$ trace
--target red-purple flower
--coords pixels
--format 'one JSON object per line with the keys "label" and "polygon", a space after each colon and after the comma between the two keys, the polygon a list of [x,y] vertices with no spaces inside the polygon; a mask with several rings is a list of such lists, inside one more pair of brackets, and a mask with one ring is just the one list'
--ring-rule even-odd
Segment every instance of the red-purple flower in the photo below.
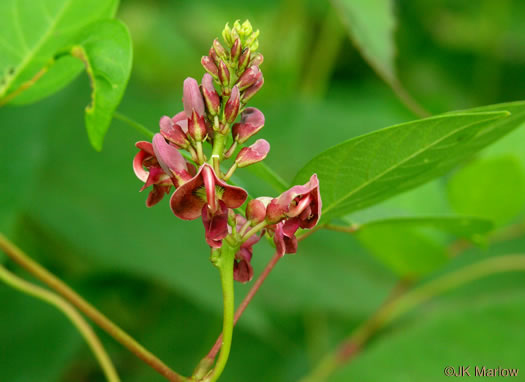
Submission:
{"label": "red-purple flower", "polygon": [[187,118],[191,118],[194,109],[200,116],[203,116],[205,111],[204,102],[202,95],[200,91],[198,82],[193,78],[189,77],[184,81],[183,90],[183,97],[184,111],[187,117]]}
{"label": "red-purple flower", "polygon": [[146,201],[146,206],[151,207],[159,202],[163,198],[165,194],[169,193],[170,189],[173,184],[170,176],[164,172],[159,164],[154,152],[151,142],[141,141],[135,144],[140,150],[135,156],[133,162],[133,168],[136,175],[139,179],[145,183],[140,190],[140,192],[151,186],[153,186]]}
{"label": "red-purple flower", "polygon": [[252,136],[254,135],[264,127],[265,119],[263,113],[256,108],[250,107],[244,110],[241,115],[241,119],[240,123],[237,123],[232,126],[232,135],[233,139],[240,143],[244,143],[246,141]]}
{"label": "red-purple flower", "polygon": [[[251,236],[245,241],[241,245],[240,250],[235,254],[234,271],[234,279],[242,283],[246,283],[250,281],[253,277],[253,269],[251,265],[251,260],[253,253],[253,246],[261,239],[261,235],[256,233]],[[240,215],[236,215],[236,226],[238,231],[248,222],[244,217]]]}
{"label": "red-purple flower", "polygon": [[261,161],[265,159],[270,149],[270,144],[266,140],[262,139],[258,139],[255,143],[248,147],[245,147],[240,150],[235,161],[235,162],[239,168],[245,167],[250,165]]}
{"label": "red-purple flower", "polygon": [[223,201],[219,199],[218,204],[218,208],[214,213],[206,203],[202,208],[202,221],[205,228],[205,238],[208,245],[213,248],[220,248],[222,245],[222,241],[228,234],[228,209]]}
{"label": "red-purple flower", "polygon": [[276,223],[283,219],[293,220],[297,222],[298,227],[309,229],[315,226],[319,220],[321,215],[322,203],[319,188],[319,182],[316,174],[314,173],[307,184],[295,186],[286,191],[277,198],[273,199],[267,207],[267,220],[271,223]]}
{"label": "red-purple flower", "polygon": [[296,222],[290,221],[285,221],[277,224],[274,229],[274,243],[276,247],[276,250],[281,257],[285,254],[293,254],[297,252],[297,248],[298,244],[295,234],[299,226]]}
{"label": "red-purple flower", "polygon": [[218,201],[222,200],[227,208],[238,208],[243,204],[247,197],[247,192],[241,188],[230,185],[219,179],[212,167],[208,164],[204,164],[200,168],[197,174],[192,178],[177,188],[170,199],[170,203],[172,210],[176,216],[184,220],[193,220],[201,216],[203,206],[208,205],[212,214],[216,213],[220,207]]}

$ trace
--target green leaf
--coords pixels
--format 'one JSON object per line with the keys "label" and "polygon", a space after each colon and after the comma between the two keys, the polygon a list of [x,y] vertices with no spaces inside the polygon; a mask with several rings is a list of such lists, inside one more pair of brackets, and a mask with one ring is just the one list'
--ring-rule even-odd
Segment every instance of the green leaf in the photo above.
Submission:
{"label": "green leaf", "polygon": [[365,59],[387,82],[391,83],[395,81],[395,72],[394,61],[395,53],[394,32],[396,25],[393,7],[393,2],[390,0],[331,0],[337,9],[343,23],[349,32],[353,41],[358,48]]}
{"label": "green leaf", "polygon": [[445,263],[450,259],[446,246],[450,236],[476,240],[481,235],[488,233],[492,228],[492,222],[483,219],[464,217],[419,217],[417,218],[399,218],[376,221],[365,224],[356,232],[356,236],[367,249],[392,270],[403,277],[411,277],[423,275],[436,269]]}
{"label": "green leaf", "polygon": [[507,223],[523,211],[525,204],[525,171],[518,158],[510,155],[488,159],[481,159],[470,163],[456,172],[448,182],[448,194],[452,207],[459,213],[482,217],[493,220],[499,224]]}
{"label": "green leaf", "polygon": [[[513,296],[500,296],[490,299],[486,297],[474,299],[465,303],[433,310],[431,316],[421,311],[417,318],[395,331],[387,333],[364,350],[361,354],[328,380],[332,382],[354,381],[367,382],[387,381],[392,382],[404,382],[421,381],[430,382],[447,381],[455,377],[445,377],[444,372],[445,367],[471,366],[470,371],[473,380],[486,379],[481,377],[474,377],[475,366],[490,368],[522,368],[523,360],[522,353],[525,336],[522,325],[525,314],[525,307],[523,303],[523,293],[514,293]],[[513,381],[523,380],[519,378],[505,378]],[[497,380],[504,378],[487,378]],[[523,369],[518,374],[522,375]]]}
{"label": "green leaf", "polygon": [[79,73],[78,65],[72,64],[66,68],[60,62],[60,70],[52,70],[53,65],[61,61],[59,57],[74,43],[78,33],[86,26],[100,19],[114,16],[119,0],[2,0],[0,4],[0,101],[10,101],[20,87],[32,79],[45,68],[49,69],[39,81],[28,90],[25,102],[33,102],[57,91]]}
{"label": "green leaf", "polygon": [[96,23],[85,29],[82,36],[79,40],[79,45],[75,45],[72,50],[72,55],[79,58],[86,64],[86,69],[91,81],[92,90],[91,103],[86,108],[85,121],[88,134],[91,143],[96,150],[101,151],[104,137],[111,122],[114,113],[123,95],[130,75],[132,63],[132,43],[127,27],[121,22],[117,20],[104,20]]}
{"label": "green leaf", "polygon": [[[313,172],[319,176],[323,201],[323,220],[341,216],[372,205],[404,191],[418,186],[445,173],[466,158],[495,141],[520,125],[525,119],[525,102],[511,104],[514,114],[504,111],[447,114],[397,125],[346,141],[325,151],[314,158],[301,169],[295,178],[294,183],[298,184],[306,182]],[[499,110],[505,110],[507,104],[501,104]]]}

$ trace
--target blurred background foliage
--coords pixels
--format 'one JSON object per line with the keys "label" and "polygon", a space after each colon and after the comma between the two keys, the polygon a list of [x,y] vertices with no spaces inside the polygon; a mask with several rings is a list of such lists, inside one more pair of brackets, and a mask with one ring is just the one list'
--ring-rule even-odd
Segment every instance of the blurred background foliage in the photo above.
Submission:
{"label": "blurred background foliage", "polygon": [[[182,82],[188,75],[201,79],[200,59],[227,21],[248,19],[261,30],[260,50],[264,55],[265,86],[251,103],[263,111],[267,122],[261,136],[273,144],[267,163],[289,182],[311,156],[345,139],[417,117],[400,101],[391,87],[401,85],[432,114],[525,98],[525,31],[523,27],[524,1],[516,0],[355,1],[372,28],[355,30],[349,37],[346,2],[309,0],[198,1],[123,0],[117,14],[130,28],[134,46],[133,73],[119,111],[155,130],[161,115],[173,115],[181,110]],[[222,305],[218,274],[209,262],[200,221],[182,222],[173,217],[166,203],[147,210],[131,167],[135,141],[144,139],[135,130],[114,119],[101,154],[91,149],[83,127],[83,109],[89,98],[88,78],[84,73],[62,91],[31,106],[0,109],[0,157],[2,180],[0,203],[0,229],[46,267],[66,281],[175,369],[187,374],[212,345],[220,330]],[[376,310],[402,276],[390,262],[396,251],[408,251],[421,262],[424,272],[411,276],[416,283],[490,256],[525,252],[525,130],[522,126],[449,175],[346,218],[359,224],[380,218],[446,216],[456,213],[487,218],[496,223],[493,241],[474,248],[437,229],[384,228],[357,236],[322,230],[301,244],[298,254],[280,262],[238,325],[224,381],[294,381],[307,374],[320,358]],[[444,379],[442,370],[447,364],[525,367],[523,356],[525,276],[516,273],[488,277],[432,300],[382,331],[355,361],[333,378],[338,381],[436,381]],[[103,376],[84,342],[62,315],[40,302],[0,285],[0,381],[103,381]],[[158,375],[100,331],[123,381],[162,381]],[[251,194],[276,195],[272,188],[244,170],[242,178]],[[253,262],[257,274],[272,255],[272,248],[266,244],[257,247]],[[383,42],[374,71],[364,58],[376,53],[355,49],[362,37],[366,48]],[[236,285],[237,302],[251,285]]]}

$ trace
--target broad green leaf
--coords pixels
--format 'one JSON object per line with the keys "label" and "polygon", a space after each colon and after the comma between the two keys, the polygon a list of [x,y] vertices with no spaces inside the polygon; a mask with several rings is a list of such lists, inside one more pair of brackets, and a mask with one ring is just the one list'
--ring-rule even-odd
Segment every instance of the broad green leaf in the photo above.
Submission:
{"label": "broad green leaf", "polygon": [[513,155],[477,160],[468,164],[456,172],[448,182],[448,194],[452,207],[459,213],[482,217],[493,220],[499,224],[506,223],[523,211],[525,204],[525,171],[519,160]]}
{"label": "broad green leaf", "polygon": [[357,237],[368,250],[395,272],[404,277],[420,276],[436,269],[451,259],[446,246],[452,237],[460,237],[475,240],[492,229],[492,222],[483,219],[463,217],[420,217],[416,218],[401,218],[376,221],[364,224],[356,233]]}
{"label": "broad green leaf", "polygon": [[387,82],[391,83],[395,81],[395,69],[394,65],[395,51],[394,32],[396,24],[392,0],[332,0],[334,6],[338,9],[341,20],[349,32],[351,38],[365,59]]}
{"label": "broad green leaf", "polygon": [[[523,343],[525,343],[525,332],[522,328],[525,317],[525,306],[523,302],[523,293],[514,293],[514,295],[495,298],[477,298],[462,304],[453,305],[453,310],[444,306],[433,311],[431,315],[420,313],[417,318],[389,333],[384,333],[382,337],[372,343],[359,355],[328,380],[332,382],[345,382],[349,381],[372,382],[382,381],[397,382],[435,382],[448,381],[456,378],[444,376],[445,367],[471,366],[470,371],[473,380],[523,380]],[[499,378],[474,377],[475,366],[490,368],[509,368],[520,369],[517,377]],[[471,379],[466,376],[458,379]]]}
{"label": "broad green leaf", "polygon": [[346,141],[325,151],[315,157],[301,169],[294,180],[295,184],[303,183],[315,172],[319,176],[323,201],[324,220],[345,215],[351,212],[370,206],[399,193],[422,184],[445,173],[461,161],[498,139],[521,124],[525,119],[525,102],[513,104],[515,113],[511,115],[505,109],[506,104],[500,105],[502,111],[447,114],[397,125]]}
{"label": "broad green leaf", "polygon": [[131,72],[132,58],[132,47],[130,35],[125,25],[117,20],[105,20],[93,24],[82,32],[82,36],[72,50],[72,54],[80,59],[85,63],[92,87],[91,102],[86,108],[85,121],[88,134],[91,143],[96,150],[101,150],[104,137],[113,117],[114,112],[122,97]]}
{"label": "broad green leaf", "polygon": [[79,74],[84,70],[84,66],[81,61],[69,55],[64,55],[55,60],[46,73],[32,86],[11,100],[10,104],[17,105],[23,105],[33,103],[53,94],[67,85]]}
{"label": "broad green leaf", "polygon": [[28,91],[27,102],[35,101],[58,90],[79,73],[79,67],[75,64],[62,70],[52,70],[53,62],[60,62],[59,56],[67,52],[68,48],[74,43],[78,33],[86,26],[97,20],[114,16],[119,0],[1,0],[0,5],[0,100],[11,95],[25,83],[32,80],[44,67],[50,69],[41,79],[44,83],[41,88],[38,82]]}

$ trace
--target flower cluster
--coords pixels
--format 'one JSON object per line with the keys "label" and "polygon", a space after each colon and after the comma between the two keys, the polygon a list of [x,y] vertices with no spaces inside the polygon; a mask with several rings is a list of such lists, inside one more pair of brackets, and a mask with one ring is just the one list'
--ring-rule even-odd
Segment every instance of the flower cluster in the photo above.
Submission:
{"label": "flower cluster", "polygon": [[[296,231],[300,228],[309,229],[315,226],[319,220],[321,212],[321,201],[317,176],[313,175],[307,184],[293,187],[276,198],[264,197],[251,200],[247,203],[244,215],[238,211],[246,202],[248,195],[244,189],[227,183],[236,170],[264,160],[271,147],[265,139],[259,139],[249,146],[242,146],[264,127],[265,121],[263,113],[254,107],[247,107],[247,103],[262,87],[264,80],[260,67],[263,62],[263,56],[257,52],[259,31],[254,31],[249,21],[240,24],[237,20],[231,29],[228,23],[222,33],[226,48],[215,38],[208,55],[200,59],[205,72],[200,85],[194,78],[186,78],[183,87],[183,110],[172,117],[165,116],[160,119],[160,132],[154,135],[152,142],[138,141],[135,146],[140,150],[133,160],[133,166],[136,176],[145,183],[141,190],[152,187],[146,202],[147,207],[155,205],[174,188],[170,201],[170,206],[174,214],[181,219],[190,220],[201,218],[205,229],[205,240],[211,248],[221,248],[225,239],[229,245],[238,248],[234,265],[234,278],[243,283],[251,280],[253,272],[250,262],[253,254],[253,247],[265,233],[273,241],[279,254],[295,253],[297,249]],[[220,165],[237,153],[228,171],[223,172]],[[211,144],[211,155],[206,155],[203,144]]]}

